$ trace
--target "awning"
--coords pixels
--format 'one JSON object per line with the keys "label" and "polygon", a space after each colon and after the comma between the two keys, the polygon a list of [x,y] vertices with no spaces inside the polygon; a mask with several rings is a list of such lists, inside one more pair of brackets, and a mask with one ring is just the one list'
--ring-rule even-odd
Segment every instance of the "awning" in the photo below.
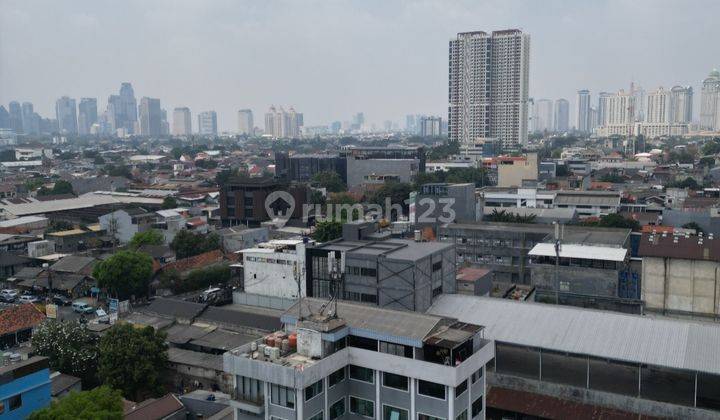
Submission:
{"label": "awning", "polygon": [[[560,258],[572,258],[598,260],[621,262],[625,260],[627,254],[627,250],[623,248],[566,244],[560,246]],[[551,243],[538,243],[527,255],[534,256],[539,256],[556,257],[555,244]]]}

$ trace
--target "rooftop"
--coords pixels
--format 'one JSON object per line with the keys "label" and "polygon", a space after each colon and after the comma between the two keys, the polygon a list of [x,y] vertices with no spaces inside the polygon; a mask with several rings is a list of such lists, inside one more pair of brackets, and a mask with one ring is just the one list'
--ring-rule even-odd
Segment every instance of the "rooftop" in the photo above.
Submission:
{"label": "rooftop", "polygon": [[638,255],[642,257],[663,257],[693,260],[704,260],[720,262],[720,238],[708,236],[699,236],[644,233],[639,243]]}
{"label": "rooftop", "polygon": [[28,303],[7,307],[0,311],[0,336],[35,327],[45,320],[45,314],[38,309],[32,304]]}
{"label": "rooftop", "polygon": [[386,258],[393,260],[416,261],[426,257],[436,252],[441,252],[455,245],[444,242],[418,242],[410,240],[393,239],[384,241],[352,241],[342,240],[330,242],[317,246],[316,249],[324,249],[330,251],[337,251],[346,252],[348,256],[362,255],[377,256],[381,255]]}

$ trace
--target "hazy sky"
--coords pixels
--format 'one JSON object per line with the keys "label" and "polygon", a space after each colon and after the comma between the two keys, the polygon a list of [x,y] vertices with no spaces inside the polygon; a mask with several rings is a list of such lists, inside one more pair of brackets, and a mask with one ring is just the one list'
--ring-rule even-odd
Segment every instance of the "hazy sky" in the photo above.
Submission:
{"label": "hazy sky", "polygon": [[54,116],[54,100],[63,95],[97,97],[100,113],[106,108],[108,94],[116,93],[122,81],[131,81],[138,99],[143,96],[158,97],[169,112],[176,106],[190,106],[195,130],[197,112],[216,109],[221,130],[236,130],[238,109],[248,107],[254,110],[256,125],[262,126],[263,114],[271,104],[293,105],[305,115],[305,125],[320,125],[335,120],[349,120],[354,112],[362,111],[373,124],[392,119],[402,124],[407,113],[447,115],[448,40],[461,31],[519,28],[531,34],[530,95],[536,98],[568,98],[573,108],[576,89],[589,88],[594,96],[599,91],[627,88],[632,77],[648,90],[680,84],[692,84],[699,98],[699,83],[713,67],[720,67],[720,0],[533,1],[485,0],[462,1],[236,0],[37,0],[0,0],[0,103],[7,105],[10,100],[31,101],[42,116]]}

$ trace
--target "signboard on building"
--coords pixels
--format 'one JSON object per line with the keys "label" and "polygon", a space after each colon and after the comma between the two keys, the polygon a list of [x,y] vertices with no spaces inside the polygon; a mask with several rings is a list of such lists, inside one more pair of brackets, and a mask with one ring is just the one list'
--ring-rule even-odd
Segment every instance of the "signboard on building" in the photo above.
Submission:
{"label": "signboard on building", "polygon": [[57,305],[53,304],[47,304],[45,308],[46,310],[46,316],[49,318],[53,319],[57,319],[57,309],[58,309]]}
{"label": "signboard on building", "polygon": [[110,313],[117,312],[118,312],[119,302],[119,301],[120,300],[111,298],[109,299],[108,300],[108,309]]}

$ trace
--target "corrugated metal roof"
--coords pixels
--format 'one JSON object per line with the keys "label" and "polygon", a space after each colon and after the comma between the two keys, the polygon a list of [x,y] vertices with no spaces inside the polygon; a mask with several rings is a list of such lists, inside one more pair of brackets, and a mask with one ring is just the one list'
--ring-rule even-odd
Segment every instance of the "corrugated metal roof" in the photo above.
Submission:
{"label": "corrugated metal roof", "polygon": [[708,323],[642,316],[576,308],[463,295],[441,295],[427,312],[432,314],[457,318],[462,321],[485,326],[485,338],[502,342],[634,363],[640,363],[671,368],[720,374],[720,357],[716,356],[720,345],[720,325]]}
{"label": "corrugated metal roof", "polygon": [[[613,261],[619,262],[624,261],[627,254],[627,250],[623,248],[578,245],[570,244],[563,244],[560,248],[560,258],[583,258],[596,260]],[[538,243],[529,251],[528,255],[535,256],[543,256],[556,257],[555,245],[551,243]]]}

